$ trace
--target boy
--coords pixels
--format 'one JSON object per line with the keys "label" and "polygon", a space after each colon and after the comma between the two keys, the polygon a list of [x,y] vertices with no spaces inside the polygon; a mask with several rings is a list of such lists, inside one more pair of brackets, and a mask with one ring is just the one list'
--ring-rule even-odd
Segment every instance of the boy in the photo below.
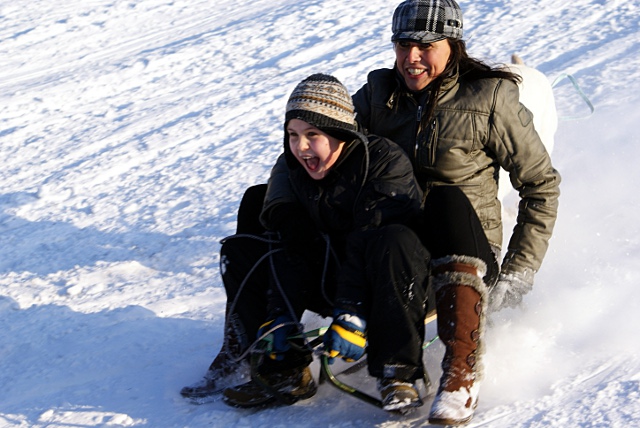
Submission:
{"label": "boy", "polygon": [[[422,193],[413,176],[411,164],[403,151],[389,140],[374,136],[366,137],[358,131],[352,100],[346,88],[332,76],[315,74],[300,82],[289,98],[286,109],[284,151],[291,189],[296,198],[295,202],[273,200],[262,209],[261,222],[271,234],[277,233],[281,244],[242,237],[226,240],[223,245],[223,278],[231,304],[227,314],[247,337],[273,335],[273,347],[258,369],[260,379],[224,390],[224,402],[237,407],[261,406],[277,400],[290,404],[314,395],[317,388],[308,367],[312,359],[310,350],[292,345],[287,338],[299,332],[299,320],[306,308],[334,320],[324,339],[325,350],[332,358],[359,359],[367,349],[369,373],[377,379],[385,410],[401,410],[423,405],[414,382],[423,377],[422,352],[429,254],[412,228],[419,217]],[[267,255],[254,265],[255,254]]]}

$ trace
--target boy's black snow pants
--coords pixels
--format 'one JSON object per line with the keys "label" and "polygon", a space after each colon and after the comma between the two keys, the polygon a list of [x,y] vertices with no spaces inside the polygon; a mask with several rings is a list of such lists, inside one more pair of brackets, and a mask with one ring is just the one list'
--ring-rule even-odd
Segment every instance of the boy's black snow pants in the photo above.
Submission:
{"label": "boy's black snow pants", "polygon": [[[365,315],[369,323],[368,349],[369,369],[372,375],[378,377],[394,374],[399,378],[416,379],[422,376],[421,346],[424,335],[423,318],[434,302],[427,278],[429,253],[432,259],[454,254],[478,257],[487,263],[488,271],[484,281],[488,285],[493,284],[499,272],[499,267],[476,212],[465,194],[455,186],[440,186],[430,190],[425,202],[424,223],[416,232],[424,246],[412,241],[416,236],[403,226],[394,226],[366,233],[357,238],[348,240],[348,245],[364,247],[363,251],[346,250],[344,254],[351,254],[343,260],[344,275],[332,280],[340,282],[340,288],[356,294],[336,296],[340,299],[357,299],[364,295],[367,311]],[[227,309],[231,319],[242,331],[243,343],[247,346],[255,340],[259,326],[266,320],[270,269],[268,258],[259,261],[269,250],[269,244],[249,237],[234,237],[223,242],[221,253],[221,269],[228,300]],[[238,234],[260,235],[264,231],[258,219],[267,185],[258,185],[248,189],[243,198],[238,214]],[[319,310],[309,303],[318,303],[319,292],[305,295],[313,297],[292,303],[300,314],[303,309]],[[293,272],[282,272],[288,282]],[[303,277],[304,284],[317,283]],[[333,291],[333,284],[329,280],[329,289]],[[343,287],[345,281],[350,283],[349,287]],[[427,299],[429,308],[423,307]]]}
{"label": "boy's black snow pants", "polygon": [[256,338],[257,332],[261,324],[266,320],[267,312],[267,288],[263,286],[263,279],[267,274],[267,260],[260,260],[268,251],[267,241],[254,239],[264,234],[265,230],[260,223],[259,218],[267,185],[252,186],[247,189],[242,199],[238,210],[236,236],[223,240],[220,253],[220,269],[227,296],[226,314],[227,328],[233,328],[239,339],[243,353]]}
{"label": "boy's black snow pants", "polygon": [[429,254],[416,233],[407,226],[393,224],[375,229],[350,234],[346,254],[338,281],[336,301],[339,308],[342,302],[348,303],[358,301],[362,302],[361,314],[367,321],[367,353],[369,374],[377,378],[393,378],[410,382],[423,377],[422,349],[425,333],[426,300],[428,292]]}

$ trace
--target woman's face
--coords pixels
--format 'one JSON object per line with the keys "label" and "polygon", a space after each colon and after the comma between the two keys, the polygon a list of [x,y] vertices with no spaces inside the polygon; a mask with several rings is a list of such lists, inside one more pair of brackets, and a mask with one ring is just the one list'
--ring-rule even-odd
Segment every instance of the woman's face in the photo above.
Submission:
{"label": "woman's face", "polygon": [[451,49],[448,41],[446,39],[435,42],[424,44],[408,41],[399,41],[395,43],[396,62],[398,69],[404,80],[408,88],[413,91],[419,91],[423,89],[442,73],[445,69],[448,63],[451,53]]}
{"label": "woman's face", "polygon": [[345,143],[330,136],[319,129],[299,119],[291,119],[287,125],[287,131],[289,138],[289,146],[292,153],[299,162],[305,169],[311,178],[319,180],[325,177],[338,158]]}

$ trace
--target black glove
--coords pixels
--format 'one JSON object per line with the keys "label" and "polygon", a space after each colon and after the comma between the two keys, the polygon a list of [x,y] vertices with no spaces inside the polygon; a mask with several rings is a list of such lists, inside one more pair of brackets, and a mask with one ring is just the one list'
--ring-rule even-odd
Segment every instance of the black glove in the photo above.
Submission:
{"label": "black glove", "polygon": [[514,272],[504,273],[500,273],[497,283],[489,290],[489,302],[488,309],[490,313],[498,311],[507,307],[514,308],[518,306],[522,301],[523,296],[527,293],[532,290],[533,284],[533,272],[529,270],[523,273]]}

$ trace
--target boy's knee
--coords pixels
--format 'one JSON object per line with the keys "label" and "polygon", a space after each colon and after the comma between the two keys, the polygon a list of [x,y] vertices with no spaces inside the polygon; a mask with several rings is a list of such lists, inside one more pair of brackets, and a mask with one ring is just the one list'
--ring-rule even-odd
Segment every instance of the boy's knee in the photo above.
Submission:
{"label": "boy's knee", "polygon": [[264,232],[264,228],[260,221],[260,217],[267,188],[267,184],[260,184],[248,188],[243,195],[238,211],[236,234],[260,234]]}

